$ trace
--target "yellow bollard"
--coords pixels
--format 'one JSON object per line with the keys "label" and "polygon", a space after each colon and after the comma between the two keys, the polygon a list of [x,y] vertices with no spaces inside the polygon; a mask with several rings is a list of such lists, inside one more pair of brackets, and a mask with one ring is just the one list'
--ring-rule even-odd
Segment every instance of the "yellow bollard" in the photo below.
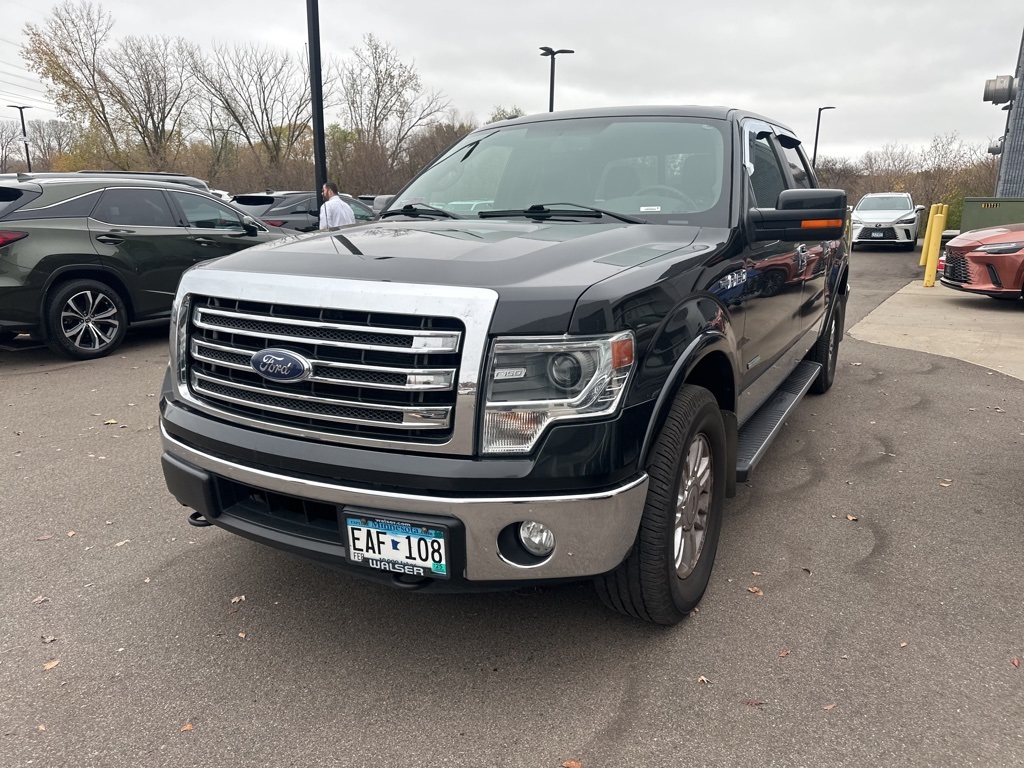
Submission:
{"label": "yellow bollard", "polygon": [[930,234],[932,230],[934,218],[940,211],[942,204],[933,204],[930,208],[921,254],[919,262],[919,266],[926,266],[926,260],[927,246],[930,241]]}
{"label": "yellow bollard", "polygon": [[935,225],[929,241],[926,245],[927,253],[927,259],[923,284],[924,287],[934,287],[941,240],[941,234],[944,228],[946,217],[944,213],[939,213],[935,218]]}

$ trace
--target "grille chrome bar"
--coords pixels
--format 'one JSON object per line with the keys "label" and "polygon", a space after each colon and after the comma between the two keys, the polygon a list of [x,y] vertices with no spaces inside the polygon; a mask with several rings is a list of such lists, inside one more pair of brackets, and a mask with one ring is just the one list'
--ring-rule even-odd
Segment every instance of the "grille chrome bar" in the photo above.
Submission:
{"label": "grille chrome bar", "polygon": [[[320,383],[402,391],[447,391],[452,390],[456,369],[416,369],[365,365],[353,363],[341,363],[319,360],[310,360],[314,372],[307,380]],[[231,369],[249,372],[253,370],[249,362],[253,351],[192,338],[190,352],[192,359]]]}
{"label": "grille chrome bar", "polygon": [[363,403],[269,389],[243,384],[193,371],[191,381],[193,390],[205,396],[236,404],[248,406],[258,405],[262,410],[293,416],[300,415],[308,418],[339,423],[421,429],[447,429],[450,424],[451,407],[409,406],[395,406]]}
{"label": "grille chrome bar", "polygon": [[[240,332],[261,337],[285,340],[296,340],[336,347],[415,354],[445,353],[450,354],[458,351],[461,333],[452,331],[438,331],[389,328],[385,331],[356,325],[320,322],[219,310],[206,307],[196,307],[193,320],[196,327],[207,330],[234,333]],[[372,339],[387,340],[387,343],[373,343]]]}

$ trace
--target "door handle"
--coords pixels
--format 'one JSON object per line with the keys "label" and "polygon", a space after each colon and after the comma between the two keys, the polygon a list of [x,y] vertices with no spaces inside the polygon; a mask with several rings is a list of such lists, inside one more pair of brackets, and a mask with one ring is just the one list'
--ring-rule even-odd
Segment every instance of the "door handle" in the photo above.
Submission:
{"label": "door handle", "polygon": [[217,241],[213,239],[204,237],[196,237],[194,241],[197,244],[201,246],[210,246],[217,245]]}
{"label": "door handle", "polygon": [[103,243],[107,244],[116,245],[123,243],[124,239],[113,235],[107,234],[103,234],[96,236],[96,240]]}

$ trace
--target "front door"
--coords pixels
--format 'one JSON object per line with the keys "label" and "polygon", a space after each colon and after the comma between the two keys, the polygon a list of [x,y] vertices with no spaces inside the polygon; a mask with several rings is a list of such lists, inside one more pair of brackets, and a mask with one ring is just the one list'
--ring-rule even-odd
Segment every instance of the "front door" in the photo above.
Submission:
{"label": "front door", "polygon": [[270,239],[267,231],[245,226],[239,212],[207,196],[186,191],[172,190],[169,194],[180,211],[182,221],[193,238],[195,260],[200,261],[227,255]]}

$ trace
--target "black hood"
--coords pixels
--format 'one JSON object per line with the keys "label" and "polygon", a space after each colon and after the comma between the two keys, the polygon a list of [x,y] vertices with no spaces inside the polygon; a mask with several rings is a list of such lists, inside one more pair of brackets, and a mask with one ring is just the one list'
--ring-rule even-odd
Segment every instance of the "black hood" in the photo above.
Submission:
{"label": "black hood", "polygon": [[209,263],[219,270],[419,284],[492,288],[501,296],[492,330],[497,333],[565,333],[577,299],[588,288],[623,271],[691,244],[699,233],[698,227],[584,222],[515,222],[488,220],[381,221],[320,233],[299,235],[257,246]]}

